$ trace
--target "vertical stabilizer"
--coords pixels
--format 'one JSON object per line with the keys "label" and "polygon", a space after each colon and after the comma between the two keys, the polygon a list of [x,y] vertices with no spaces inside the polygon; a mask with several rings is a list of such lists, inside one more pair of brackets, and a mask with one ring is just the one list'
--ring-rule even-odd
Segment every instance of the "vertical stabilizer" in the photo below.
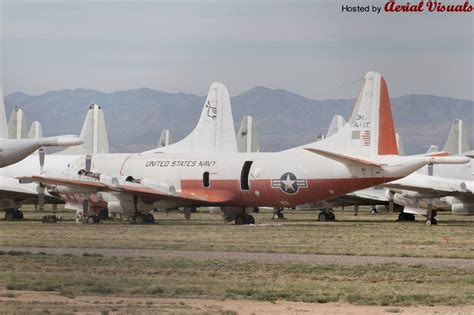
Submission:
{"label": "vertical stabilizer", "polygon": [[0,139],[4,138],[4,139],[9,137],[8,127],[7,122],[5,108],[3,96],[3,91],[0,83]]}
{"label": "vertical stabilizer", "polygon": [[260,152],[260,146],[256,128],[256,124],[254,119],[250,116],[244,116],[241,123],[239,130],[237,134],[237,148],[238,152]]}
{"label": "vertical stabilizer", "polygon": [[345,119],[342,116],[338,115],[334,115],[332,119],[325,138],[329,137],[338,132],[346,123]]}
{"label": "vertical stabilizer", "polygon": [[172,137],[170,131],[165,129],[165,130],[162,131],[160,137],[158,144],[158,148],[170,145],[171,143],[172,145]]}
{"label": "vertical stabilizer", "polygon": [[470,144],[469,140],[468,131],[462,120],[459,119],[454,121],[451,127],[447,140],[443,150],[447,152],[451,155],[456,155],[461,154],[470,150]]}
{"label": "vertical stabilizer", "polygon": [[34,121],[31,125],[28,136],[28,138],[32,139],[36,139],[43,138],[43,133],[41,124],[38,121]]}
{"label": "vertical stabilizer", "polygon": [[[197,125],[193,131],[185,138],[173,144],[160,148],[160,152],[236,152],[237,148],[231,108],[230,97],[227,88],[221,83],[213,83],[211,86]],[[155,149],[148,152],[155,152]]]}
{"label": "vertical stabilizer", "polygon": [[15,106],[14,110],[13,110],[9,120],[8,126],[9,138],[12,139],[17,139],[28,138],[28,134],[26,122],[26,118],[24,113],[23,110]]}
{"label": "vertical stabilizer", "polygon": [[71,155],[76,154],[88,154],[109,153],[109,147],[107,133],[105,123],[104,114],[100,106],[96,104],[93,104],[89,107],[83,127],[81,131],[80,138],[85,142],[81,145],[65,149],[57,154],[67,154]]}
{"label": "vertical stabilizer", "polygon": [[380,155],[398,155],[397,145],[387,85],[383,77],[379,73],[371,71],[367,73],[364,78],[358,97],[351,116],[347,123],[337,132],[330,137],[314,143],[303,146],[303,148],[312,147],[337,153],[368,158],[374,158]]}

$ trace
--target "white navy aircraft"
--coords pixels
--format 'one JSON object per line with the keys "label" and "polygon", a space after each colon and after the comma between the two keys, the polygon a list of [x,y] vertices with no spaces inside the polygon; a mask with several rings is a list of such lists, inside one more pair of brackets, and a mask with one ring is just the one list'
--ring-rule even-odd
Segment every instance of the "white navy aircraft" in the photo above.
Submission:
{"label": "white navy aircraft", "polygon": [[[427,164],[444,163],[465,163],[469,160],[465,157],[415,156],[398,156],[387,86],[381,75],[375,72],[370,72],[365,75],[362,87],[348,123],[330,138],[281,152],[269,153],[207,152],[208,148],[236,147],[235,135],[223,133],[220,139],[208,133],[199,124],[189,136],[177,143],[161,148],[137,154],[95,154],[89,160],[82,156],[63,162],[67,167],[59,171],[47,171],[46,164],[43,172],[18,172],[27,175],[20,180],[40,184],[52,194],[58,196],[77,208],[81,208],[93,219],[94,208],[106,206],[109,210],[129,217],[137,223],[153,220],[152,209],[157,208],[220,206],[228,220],[234,220],[236,224],[251,223],[255,219],[248,213],[255,207],[294,207],[300,204],[327,199],[402,178]],[[209,93],[201,119],[210,124],[215,123],[221,126],[226,115],[219,119],[217,103],[229,101],[228,91],[222,84]],[[196,145],[193,141],[203,137],[209,141],[209,145]],[[192,152],[187,151],[189,147],[193,148]]]}

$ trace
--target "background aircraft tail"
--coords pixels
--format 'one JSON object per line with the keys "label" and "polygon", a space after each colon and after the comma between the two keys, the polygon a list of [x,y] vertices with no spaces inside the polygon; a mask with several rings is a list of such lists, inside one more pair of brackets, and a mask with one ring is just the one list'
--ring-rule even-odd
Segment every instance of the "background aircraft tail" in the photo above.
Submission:
{"label": "background aircraft tail", "polygon": [[362,85],[351,116],[347,123],[329,138],[303,146],[303,148],[313,148],[329,151],[335,153],[367,158],[375,158],[382,155],[398,155],[398,150],[387,85],[383,77],[379,73],[371,71],[367,73],[364,77]]}
{"label": "background aircraft tail", "polygon": [[37,121],[34,121],[31,125],[28,135],[28,138],[32,139],[36,139],[43,138],[43,133],[41,124]]}
{"label": "background aircraft tail", "polygon": [[80,138],[84,141],[82,145],[68,148],[58,153],[59,154],[72,155],[79,154],[77,155],[88,154],[109,153],[109,146],[103,111],[100,106],[96,104],[93,104],[89,107],[83,127],[81,131]]}
{"label": "background aircraft tail", "polygon": [[239,130],[236,137],[237,144],[237,148],[238,152],[260,152],[260,146],[256,128],[256,124],[254,119],[250,116],[244,116],[241,122]]}
{"label": "background aircraft tail", "polygon": [[346,123],[345,119],[341,116],[339,115],[334,115],[332,119],[326,135],[326,138],[331,136],[339,131]]}
{"label": "background aircraft tail", "polygon": [[454,121],[452,125],[448,136],[447,141],[443,149],[443,151],[447,152],[451,155],[456,155],[461,154],[470,150],[470,145],[468,132],[468,128],[464,125],[462,120],[459,119]]}
{"label": "background aircraft tail", "polygon": [[15,107],[12,112],[9,120],[8,125],[9,138],[12,139],[21,139],[28,138],[28,134],[26,122],[26,117],[22,109],[21,109],[16,106]]}
{"label": "background aircraft tail", "polygon": [[0,139],[9,137],[7,121],[6,116],[4,101],[3,96],[3,90],[0,82]]}
{"label": "background aircraft tail", "polygon": [[[193,131],[182,140],[168,146],[160,148],[160,152],[236,152],[237,148],[235,136],[235,131],[233,125],[233,119],[229,94],[225,86],[221,83],[216,82],[211,85],[204,107],[197,125]],[[148,152],[155,152],[155,149]]]}
{"label": "background aircraft tail", "polygon": [[173,143],[172,136],[170,131],[165,129],[165,130],[162,131],[160,137],[158,144],[158,148],[162,147],[167,146]]}

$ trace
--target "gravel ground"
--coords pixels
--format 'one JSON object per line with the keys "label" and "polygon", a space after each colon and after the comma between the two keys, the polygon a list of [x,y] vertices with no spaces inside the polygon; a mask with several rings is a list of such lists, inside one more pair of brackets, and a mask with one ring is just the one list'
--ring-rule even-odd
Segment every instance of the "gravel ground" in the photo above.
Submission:
{"label": "gravel ground", "polygon": [[297,254],[281,253],[260,253],[238,252],[214,251],[194,251],[172,250],[127,249],[118,249],[106,248],[102,249],[92,248],[65,248],[43,247],[16,247],[0,246],[0,251],[22,251],[34,253],[42,252],[47,254],[60,255],[68,254],[81,255],[84,253],[93,254],[100,254],[106,257],[115,257],[119,258],[136,257],[145,257],[161,259],[182,258],[202,260],[217,259],[231,260],[272,264],[282,263],[323,264],[348,265],[346,266],[359,265],[376,264],[395,263],[403,265],[423,265],[431,267],[454,267],[459,268],[474,267],[474,259],[442,258],[409,257],[367,256],[333,255]]}
{"label": "gravel ground", "polygon": [[62,296],[55,292],[22,291],[0,290],[0,313],[10,313],[21,314],[42,313],[63,314],[67,313],[82,314],[105,314],[110,313],[117,314],[237,314],[241,315],[260,314],[282,315],[293,314],[335,314],[368,315],[401,313],[405,315],[418,314],[473,314],[474,306],[426,306],[404,307],[376,306],[353,305],[342,303],[327,303],[323,304],[283,301],[268,302],[264,301],[199,299],[147,298],[80,295],[73,298]]}

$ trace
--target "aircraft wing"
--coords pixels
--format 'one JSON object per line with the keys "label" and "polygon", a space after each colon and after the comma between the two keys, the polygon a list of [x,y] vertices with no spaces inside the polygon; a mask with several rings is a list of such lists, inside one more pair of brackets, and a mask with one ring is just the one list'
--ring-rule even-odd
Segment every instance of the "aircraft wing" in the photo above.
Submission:
{"label": "aircraft wing", "polygon": [[167,192],[156,188],[130,182],[126,182],[126,184],[118,184],[116,185],[102,182],[98,180],[93,180],[77,178],[67,178],[40,176],[34,176],[30,177],[17,178],[21,181],[26,182],[30,181],[59,186],[64,186],[73,190],[77,190],[81,192],[90,192],[88,193],[100,192],[123,193],[140,196],[144,200],[148,202],[153,202],[165,200],[179,203],[190,204],[197,203],[201,204],[206,203],[221,203],[226,201],[229,199],[226,194],[210,195],[206,195],[194,193],[180,192]]}
{"label": "aircraft wing", "polygon": [[414,191],[424,195],[428,195],[433,197],[454,196],[473,196],[474,186],[471,181],[466,181],[457,179],[443,178],[418,174],[413,174],[405,178],[385,184],[382,186],[389,188]]}
{"label": "aircraft wing", "polygon": [[[16,202],[25,202],[29,201],[33,202],[37,202],[38,198],[38,194],[35,192],[28,189],[23,189],[16,187],[8,186],[4,185],[0,185],[0,194],[4,200],[12,200]],[[49,195],[45,195],[45,201],[50,204],[60,204],[65,203],[60,199]]]}

